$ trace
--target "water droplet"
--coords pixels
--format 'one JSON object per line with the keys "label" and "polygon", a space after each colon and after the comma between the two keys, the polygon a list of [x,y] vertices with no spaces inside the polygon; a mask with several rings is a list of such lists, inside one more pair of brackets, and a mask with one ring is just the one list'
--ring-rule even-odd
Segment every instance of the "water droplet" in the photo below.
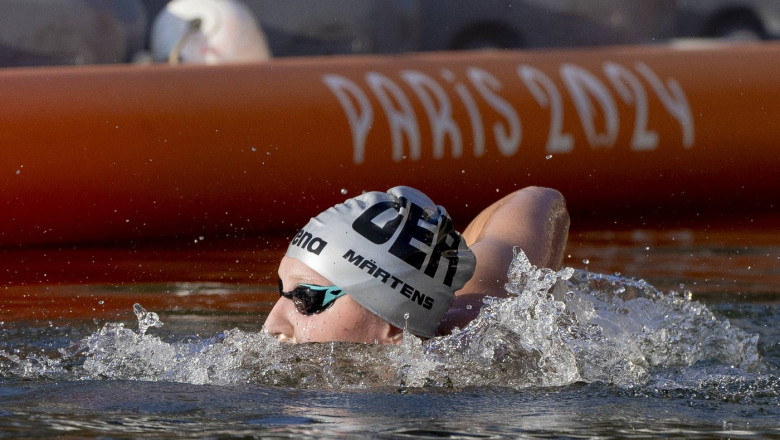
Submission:
{"label": "water droplet", "polygon": [[346,188],[342,188],[340,191],[342,195],[346,195],[348,192]]}
{"label": "water droplet", "polygon": [[588,265],[590,263],[589,259],[584,259],[582,260],[583,264]]}
{"label": "water droplet", "polygon": [[546,158],[547,160],[552,159],[553,155],[547,155]]}
{"label": "water droplet", "polygon": [[106,302],[104,300],[100,300],[99,302],[98,300],[98,304],[102,305]]}
{"label": "water droplet", "polygon": [[256,152],[257,150],[257,148],[256,147],[252,147],[251,150],[252,152]]}
{"label": "water droplet", "polygon": [[473,309],[472,308],[472,305],[468,304],[470,305],[466,305],[466,309],[469,310]]}

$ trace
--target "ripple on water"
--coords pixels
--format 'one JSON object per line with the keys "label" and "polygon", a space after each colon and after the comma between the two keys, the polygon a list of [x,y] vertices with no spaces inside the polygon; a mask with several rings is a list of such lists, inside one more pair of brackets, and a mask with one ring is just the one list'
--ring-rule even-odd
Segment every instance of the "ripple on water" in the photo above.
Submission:
{"label": "ripple on water", "polygon": [[157,315],[136,304],[137,330],[112,321],[53,356],[0,351],[0,377],[29,379],[154,381],[220,385],[250,384],[319,389],[351,389],[390,388],[401,391],[421,387],[456,389],[485,386],[524,389],[531,387],[563,387],[581,382],[610,384],[623,389],[652,393],[685,393],[729,400],[752,398],[778,400],[776,368],[766,364],[757,349],[757,336],[744,332],[683,292],[661,292],[642,280],[594,273],[567,268],[557,272],[532,266],[520,251],[510,267],[507,299],[486,298],[479,315],[471,324],[444,337],[424,341],[407,334],[399,347],[343,343],[285,345],[263,333],[231,329],[209,338],[191,337],[173,342],[155,335],[155,329],[163,324]]}

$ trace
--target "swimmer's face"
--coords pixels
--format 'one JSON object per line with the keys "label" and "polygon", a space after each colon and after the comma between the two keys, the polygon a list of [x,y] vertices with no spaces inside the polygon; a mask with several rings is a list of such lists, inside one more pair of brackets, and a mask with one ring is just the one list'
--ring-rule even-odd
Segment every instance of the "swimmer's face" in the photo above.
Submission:
{"label": "swimmer's face", "polygon": [[[281,296],[278,300],[264,323],[264,330],[281,341],[294,343],[340,341],[365,343],[398,344],[402,339],[402,332],[363,307],[347,294],[334,301],[332,305],[320,313],[305,316],[297,310],[292,300]],[[284,291],[290,291],[301,283],[328,286],[334,284],[298,260],[284,256],[279,267],[278,274],[283,284]]]}

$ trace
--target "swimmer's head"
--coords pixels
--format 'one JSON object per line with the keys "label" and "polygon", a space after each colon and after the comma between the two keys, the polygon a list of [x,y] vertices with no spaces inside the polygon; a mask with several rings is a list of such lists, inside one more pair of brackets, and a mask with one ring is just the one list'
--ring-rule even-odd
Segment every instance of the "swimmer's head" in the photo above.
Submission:
{"label": "swimmer's head", "polygon": [[452,221],[443,207],[436,205],[424,194],[412,188],[400,186],[383,192],[365,193],[330,208],[315,217],[294,236],[285,255],[299,260],[332,282],[364,307],[394,326],[421,337],[434,337],[439,324],[454,300],[454,294],[472,277],[476,264],[475,257],[459,233],[454,230]]}

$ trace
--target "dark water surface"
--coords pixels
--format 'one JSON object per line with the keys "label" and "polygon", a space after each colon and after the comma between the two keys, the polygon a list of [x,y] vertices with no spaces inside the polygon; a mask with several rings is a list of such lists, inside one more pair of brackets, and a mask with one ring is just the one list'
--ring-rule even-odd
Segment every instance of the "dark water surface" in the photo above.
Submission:
{"label": "dark water surface", "polygon": [[463,438],[780,438],[780,239],[773,229],[735,231],[709,228],[698,230],[646,231],[579,231],[572,234],[565,265],[575,270],[550,273],[517,264],[508,287],[518,295],[510,300],[489,303],[473,326],[424,344],[411,338],[401,348],[339,344],[280,345],[260,332],[262,321],[275,300],[274,271],[286,239],[221,242],[198,238],[185,245],[160,243],[127,250],[93,248],[1,251],[0,260],[6,277],[0,295],[0,437],[38,436],[132,438],[264,436],[268,437]]}

